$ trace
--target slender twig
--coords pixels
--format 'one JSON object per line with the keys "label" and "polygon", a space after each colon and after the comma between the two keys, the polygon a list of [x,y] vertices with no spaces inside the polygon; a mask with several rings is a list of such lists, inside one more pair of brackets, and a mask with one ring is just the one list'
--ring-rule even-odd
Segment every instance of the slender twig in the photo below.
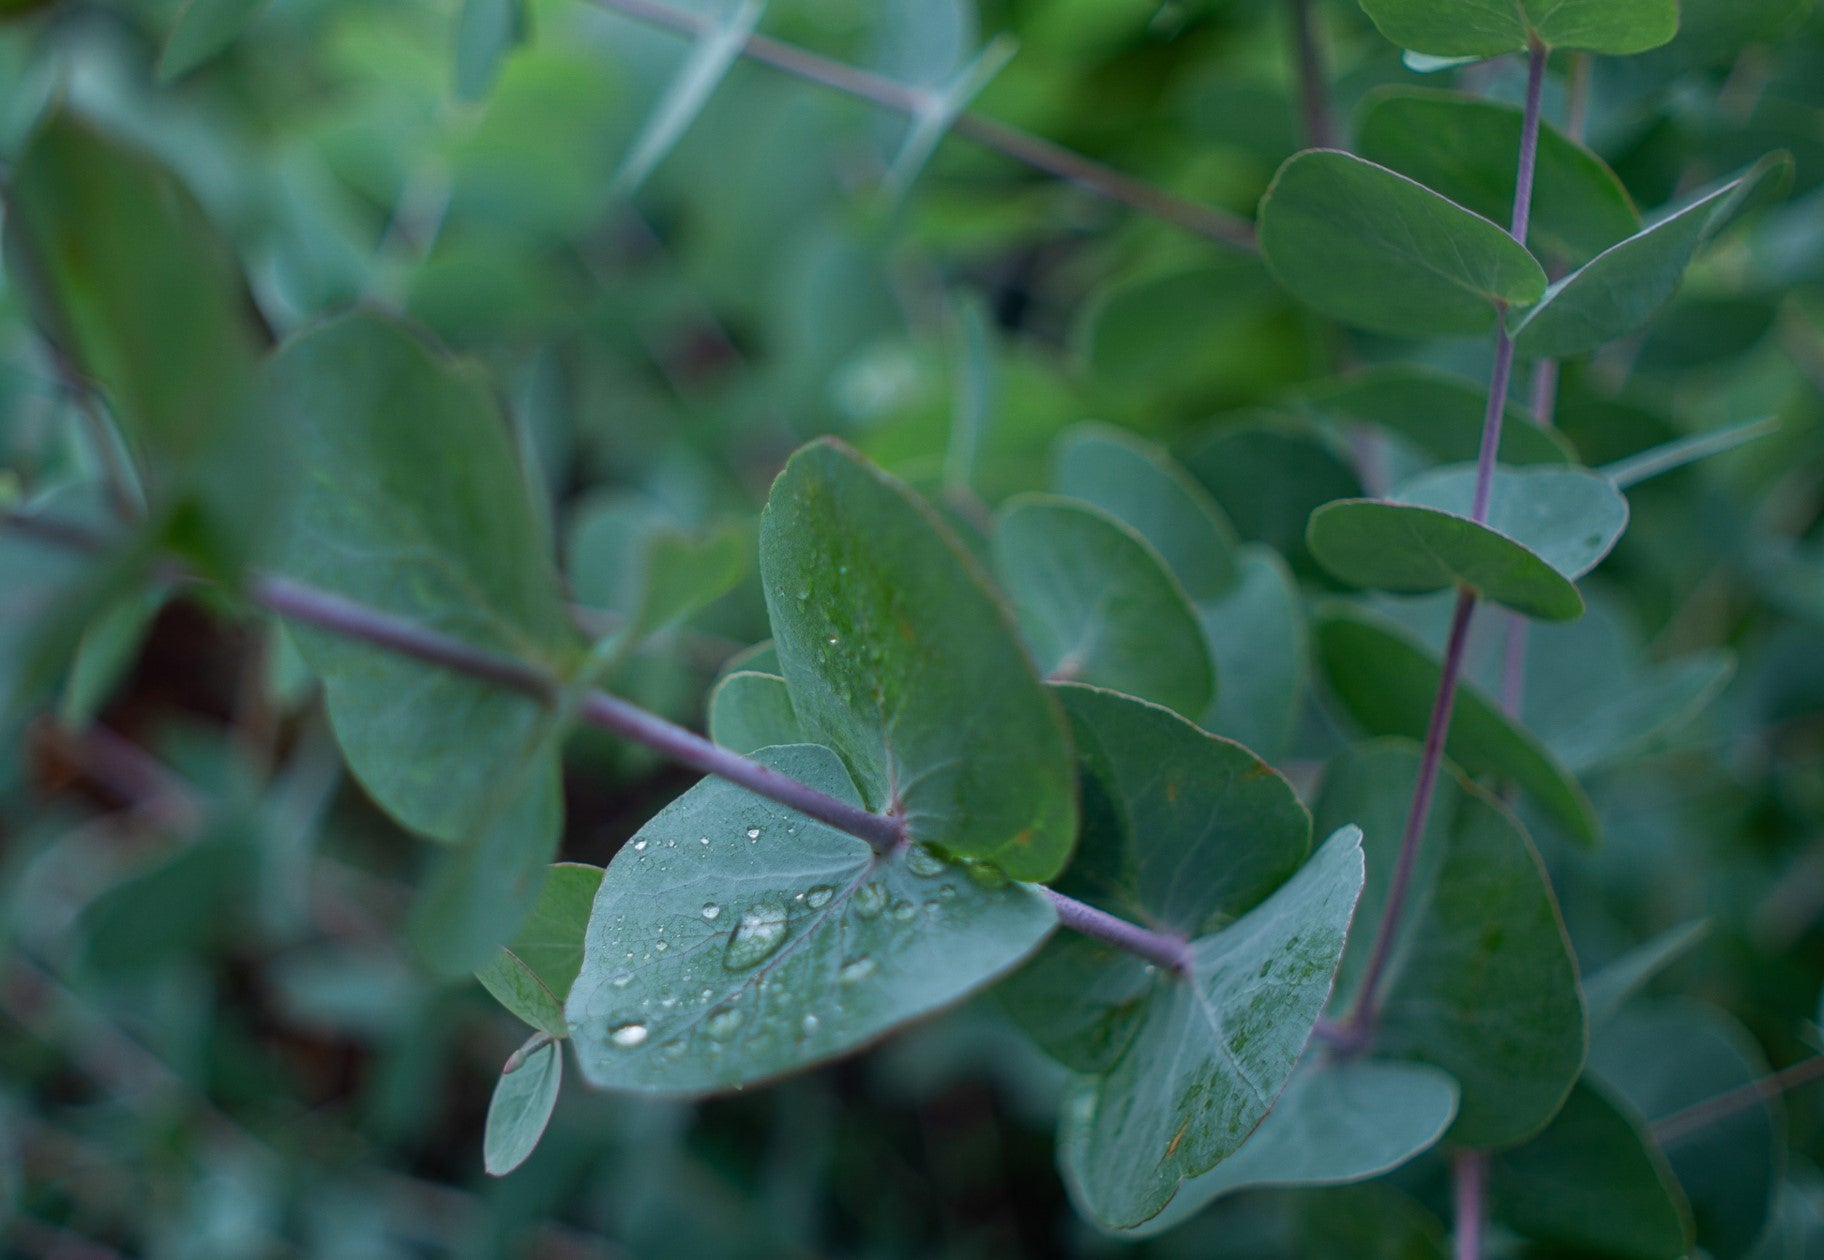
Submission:
{"label": "slender twig", "polygon": [[[1188,199],[1023,130],[971,113],[959,114],[950,130],[1038,171],[1075,184],[1195,234],[1247,251],[1256,249],[1254,226],[1242,217]],[[933,93],[757,33],[743,42],[742,54],[754,61],[833,90],[915,117],[933,105]],[[715,28],[714,18],[651,0],[593,0],[598,6],[671,32],[698,38]]]}
{"label": "slender twig", "polygon": [[1455,1214],[1455,1260],[1480,1260],[1486,1212],[1488,1157],[1486,1151],[1464,1150],[1455,1153],[1452,1164]]}
{"label": "slender twig", "polygon": [[1652,1126],[1653,1137],[1663,1146],[1672,1145],[1714,1124],[1796,1088],[1824,1078],[1824,1054],[1806,1060],[1773,1074],[1673,1113]]}
{"label": "slender twig", "polygon": [[1329,100],[1327,75],[1315,25],[1313,0],[1288,0],[1288,15],[1291,27],[1301,116],[1305,137],[1311,147],[1336,148],[1336,128]]}
{"label": "slender twig", "polygon": [[[1462,585],[1458,592],[1416,781],[1382,915],[1351,1013],[1338,1042],[1340,1048],[1359,1051],[1371,1042],[1377,1018],[1380,993],[1404,910],[1442,763],[1477,596],[1471,588]],[[1478,458],[1472,520],[1486,522],[1514,348],[1505,326],[1506,310],[1498,304],[1496,345]],[[1523,245],[1529,221],[1547,48],[1534,41],[1529,53],[1528,84],[1510,234]]]}
{"label": "slender twig", "polygon": [[[530,665],[471,645],[459,639],[339,595],[270,574],[250,581],[248,591],[254,602],[286,619],[390,650],[521,693],[545,705],[557,705],[565,694],[563,682]],[[763,764],[720,747],[704,737],[605,692],[590,691],[575,709],[578,719],[638,742],[681,764],[728,781],[868,842],[880,852],[891,852],[909,841],[903,818],[895,814],[878,814],[815,790]],[[1129,923],[1046,888],[1064,925],[1174,970],[1185,970],[1187,957],[1183,940]],[[0,518],[10,527],[45,541],[86,550],[102,548],[106,541],[87,529],[11,511]]]}

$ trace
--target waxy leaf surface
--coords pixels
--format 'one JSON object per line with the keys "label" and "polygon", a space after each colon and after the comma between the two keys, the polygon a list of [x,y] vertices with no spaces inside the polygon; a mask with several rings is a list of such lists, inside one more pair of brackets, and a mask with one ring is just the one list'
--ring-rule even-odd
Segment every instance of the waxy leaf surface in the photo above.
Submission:
{"label": "waxy leaf surface", "polygon": [[[1437,659],[1396,625],[1366,609],[1328,605],[1315,623],[1317,658],[1332,692],[1359,725],[1372,734],[1423,739],[1441,673]],[[1594,845],[1600,835],[1593,806],[1575,778],[1538,738],[1504,714],[1497,703],[1466,679],[1459,686],[1446,749],[1448,756],[1468,773],[1515,780],[1585,844]]]}
{"label": "waxy leaf surface", "polygon": [[1166,1210],[1130,1233],[1138,1238],[1169,1230],[1225,1195],[1253,1187],[1341,1185],[1362,1181],[1393,1170],[1438,1143],[1456,1114],[1458,1089],[1446,1073],[1421,1064],[1375,1060],[1331,1060],[1320,1053],[1308,1055],[1267,1117],[1239,1150],[1210,1171],[1185,1183]]}
{"label": "waxy leaf surface", "polygon": [[1071,431],[1060,440],[1054,486],[1060,494],[1083,500],[1120,519],[1151,544],[1194,602],[1221,596],[1237,580],[1236,531],[1209,493],[1163,451],[1123,431],[1091,423]]}
{"label": "waxy leaf surface", "polygon": [[533,1051],[516,1070],[498,1077],[486,1119],[483,1148],[485,1169],[490,1175],[503,1176],[515,1169],[529,1157],[541,1139],[558,1098],[562,1077],[561,1045],[549,1043]]}
{"label": "waxy leaf surface", "polygon": [[1154,549],[1136,532],[1099,508],[1061,497],[1023,496],[1012,501],[998,516],[993,544],[996,567],[1041,672],[1052,678],[1080,681],[1151,700],[1193,717],[1201,714],[1215,696],[1217,679],[1201,626],[1185,592]]}
{"label": "waxy leaf surface", "polygon": [[[1448,1140],[1470,1147],[1503,1147],[1528,1138],[1550,1122],[1581,1072],[1585,1051],[1585,1015],[1577,968],[1542,862],[1512,815],[1497,801],[1451,772],[1440,777],[1383,992],[1375,1054],[1433,1064],[1458,1080],[1462,1100]],[[1363,830],[1370,874],[1363,905],[1364,922],[1377,922],[1386,899],[1421,755],[1418,747],[1404,742],[1380,741],[1352,747],[1331,761],[1316,812],[1319,827],[1354,818]],[[1359,932],[1345,967],[1345,994],[1359,984],[1372,936]]]}
{"label": "waxy leaf surface", "polygon": [[1670,1168],[1640,1118],[1603,1088],[1583,1080],[1572,1091],[1558,1115],[1542,1133],[1522,1146],[1494,1154],[1489,1171],[1488,1193],[1492,1215],[1506,1225],[1533,1240],[1588,1253],[1639,1260],[1675,1260],[1688,1254],[1692,1241],[1688,1207]]}
{"label": "waxy leaf surface", "polygon": [[[686,1097],[739,1088],[839,1056],[980,989],[1027,957],[1053,929],[1056,913],[1039,890],[1008,882],[993,868],[953,866],[917,844],[883,858],[866,844],[720,780],[707,779],[662,811],[617,854],[601,884],[591,915],[582,970],[568,999],[567,1014],[581,1071],[596,1087]],[[767,750],[760,760],[823,792],[855,803],[860,799],[837,756],[825,748],[802,745]]]}
{"label": "waxy leaf surface", "polygon": [[711,696],[709,724],[711,736],[715,742],[734,751],[749,755],[761,748],[777,745],[803,743],[806,739],[793,709],[788,689],[782,676],[740,669],[719,681]]}
{"label": "waxy leaf surface", "polygon": [[1358,327],[1406,336],[1479,333],[1493,327],[1497,303],[1526,308],[1546,293],[1546,276],[1538,263],[1502,227],[1392,170],[1338,151],[1310,150],[1291,157],[1281,168],[1262,201],[1259,214],[1260,246],[1271,270],[1292,293],[1322,313]]}
{"label": "waxy leaf surface", "polygon": [[1223,685],[1199,724],[1214,733],[1236,741],[1276,762],[1291,744],[1308,684],[1308,632],[1296,582],[1281,555],[1264,545],[1247,544],[1237,551],[1239,581],[1222,597],[1201,601],[1197,610]]}
{"label": "waxy leaf surface", "polygon": [[[1220,928],[1259,903],[1297,868],[1310,848],[1310,819],[1289,783],[1243,746],[1210,735],[1167,709],[1112,692],[1080,685],[1061,685],[1057,690],[1071,719],[1083,783],[1084,833],[1078,854],[1058,887],[1130,921],[1190,939]],[[1007,982],[1000,992],[1008,1008],[1049,1052],[1079,1072],[1101,1071],[1112,1063],[1141,1019],[1155,968],[1136,956],[1068,933],[1051,942],[1034,962]]]}
{"label": "waxy leaf surface", "polygon": [[1361,0],[1362,6],[1385,37],[1405,49],[1435,57],[1485,58],[1526,50],[1533,37],[1549,47],[1620,56],[1642,52],[1669,42],[1678,31],[1679,10],[1676,0],[1422,0]]}
{"label": "waxy leaf surface", "polygon": [[1674,292],[1700,247],[1760,190],[1790,178],[1791,160],[1783,154],[1771,156],[1604,252],[1553,285],[1536,307],[1509,320],[1516,353],[1525,358],[1568,358],[1587,354],[1641,326]]}
{"label": "waxy leaf surface", "polygon": [[[1402,173],[1492,221],[1506,222],[1511,214],[1523,117],[1520,107],[1460,94],[1412,89],[1392,89],[1374,95],[1361,118],[1358,144],[1362,156]],[[1641,217],[1620,180],[1599,157],[1546,124],[1539,132],[1528,246],[1537,256],[1579,265],[1640,230]]]}
{"label": "waxy leaf surface", "polygon": [[782,674],[805,734],[840,754],[871,809],[902,811],[911,835],[959,857],[991,859],[1016,879],[1045,880],[1063,868],[1075,841],[1077,817],[1071,756],[1062,716],[1034,669],[1013,621],[969,555],[920,499],[844,446],[826,439],[799,450],[775,484],[762,521],[760,548],[763,582]]}
{"label": "waxy leaf surface", "polygon": [[1060,1116],[1059,1157],[1073,1200],[1089,1218],[1107,1230],[1129,1230],[1158,1215],[1187,1181],[1217,1166],[1241,1147],[1283,1092],[1329,994],[1363,878],[1359,832],[1349,826],[1337,832],[1277,891],[1230,926],[1191,942],[1188,973],[1156,973],[1130,1041],[1106,1073],[1079,1078],[1066,1094]]}
{"label": "waxy leaf surface", "polygon": [[[1439,463],[1458,463],[1476,460],[1486,408],[1486,384],[1426,367],[1399,365],[1380,365],[1309,387],[1301,395],[1311,406],[1331,416],[1373,425],[1402,439]],[[1572,458],[1566,441],[1554,431],[1541,428],[1533,418],[1511,404],[1505,409],[1498,461],[1503,464],[1564,464]]]}

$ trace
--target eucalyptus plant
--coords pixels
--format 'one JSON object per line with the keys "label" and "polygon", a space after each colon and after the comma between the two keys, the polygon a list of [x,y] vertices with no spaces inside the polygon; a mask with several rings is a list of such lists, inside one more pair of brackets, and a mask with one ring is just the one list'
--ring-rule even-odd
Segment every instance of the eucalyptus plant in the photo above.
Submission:
{"label": "eucalyptus plant", "polygon": [[[1250,213],[1199,197],[1196,172],[1156,183],[1000,118],[1033,110],[1016,42],[957,18],[935,69],[910,39],[865,68],[760,31],[766,5],[600,0],[602,9],[690,40],[596,179],[521,190],[516,169],[554,175],[492,111],[571,5],[465,0],[452,26],[451,109],[485,110],[455,168],[400,181],[372,266],[356,267],[321,209],[273,212],[303,180],[182,156],[83,81],[88,5],[19,8],[20,65],[63,63],[67,79],[6,108],[4,335],[57,402],[45,429],[14,399],[0,556],[0,737],[106,754],[102,713],[164,608],[198,604],[263,643],[252,692],[305,732],[222,789],[267,837],[303,773],[336,775],[430,855],[394,928],[422,984],[490,994],[521,1026],[488,1103],[478,1162],[513,1180],[580,1092],[691,1101],[758,1089],[862,1051],[958,1005],[1043,1081],[1062,1191],[1086,1225],[1118,1241],[1228,1238],[1208,1254],[1369,1255],[1801,1256],[1819,1245],[1818,1178],[1778,1134],[1775,1098],[1819,1074],[1814,1057],[1770,1078],[1755,1039],[1721,1006],[1639,995],[1702,952],[1701,930],[1639,912],[1664,851],[1643,842],[1712,721],[1757,729],[1740,696],[1718,586],[1750,572],[1759,600],[1817,622],[1815,557],[1776,545],[1752,508],[1727,518],[1743,542],[1691,580],[1688,487],[1780,443],[1805,529],[1816,515],[1816,446],[1744,359],[1706,391],[1705,425],[1636,420],[1631,381],[1707,359],[1754,298],[1781,307],[1799,374],[1824,360],[1804,286],[1818,276],[1814,152],[1740,151],[1772,124],[1660,160],[1645,140],[1620,172],[1586,139],[1598,108],[1610,152],[1649,109],[1633,65],[1741,53],[1724,94],[1766,69],[1774,34],[1816,27],[1797,11],[1739,39],[1715,5],[1692,43],[1673,0],[1361,1],[1361,16],[1296,1],[1248,18],[1285,41],[1305,147],[1273,155]],[[748,290],[710,231],[707,298],[673,277],[605,311],[594,205],[668,204],[701,127],[760,145],[759,125],[713,112],[751,61],[906,118],[854,213],[882,284],[938,332],[896,359],[851,328],[879,317],[845,256],[803,263],[800,289]],[[1109,273],[1076,338],[1092,389],[1050,393],[1014,318],[919,270],[971,239],[918,201],[968,166],[951,134],[1027,170],[1106,237],[1072,266]],[[698,305],[782,328],[775,372],[712,404],[690,398],[673,429],[589,428],[570,414],[625,405],[626,374],[576,366],[584,346],[649,342],[648,310]],[[157,100],[226,74],[281,22],[310,47],[313,18],[225,0],[187,0],[146,59]],[[607,862],[578,861],[565,810],[587,775],[666,788]],[[522,326],[491,308],[557,256],[583,279]],[[14,933],[22,967],[56,1000],[55,934],[25,916]],[[204,836],[212,810],[167,787],[161,829]],[[1244,21],[1214,3],[1160,8],[1152,24]],[[316,136],[358,186],[370,140]],[[518,271],[515,231],[551,255]],[[1629,617],[1670,625],[1648,654]],[[736,363],[743,340],[693,316]],[[628,211],[647,249],[669,226]],[[942,389],[916,396],[934,343]],[[1783,470],[1741,473],[1751,497]]]}

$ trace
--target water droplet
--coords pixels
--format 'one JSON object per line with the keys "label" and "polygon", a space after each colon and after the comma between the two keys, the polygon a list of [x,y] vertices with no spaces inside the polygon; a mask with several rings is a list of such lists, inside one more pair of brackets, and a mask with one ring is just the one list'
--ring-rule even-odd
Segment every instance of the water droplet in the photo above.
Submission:
{"label": "water droplet", "polygon": [[750,841],[757,840],[760,835],[760,829],[757,827],[750,827],[746,832],[747,837]]}
{"label": "water droplet", "polygon": [[[624,988],[632,981],[633,977],[631,973],[623,971],[615,975],[610,982],[613,987],[618,988]],[[630,952],[628,957],[632,956]]]}
{"label": "water droplet", "polygon": [[713,921],[718,917],[721,911],[719,905],[713,901],[704,903],[701,911],[702,917],[706,920]]}
{"label": "water droplet", "polygon": [[904,900],[895,904],[891,910],[892,917],[896,920],[902,922],[908,921],[916,915],[916,907],[911,903]]}
{"label": "water droplet", "polygon": [[807,601],[811,593],[808,588],[801,588],[798,593],[797,598],[801,601]]}
{"label": "water droplet", "polygon": [[737,1009],[725,1007],[711,1014],[705,1021],[705,1031],[711,1039],[720,1042],[725,1042],[732,1038],[743,1021],[743,1013]]}
{"label": "water droplet", "polygon": [[839,642],[839,636],[829,636],[828,643],[833,646],[837,645]]}
{"label": "water droplet", "polygon": [[863,919],[873,919],[879,916],[886,905],[889,895],[883,884],[870,882],[862,886],[855,894],[852,900],[856,916]]}
{"label": "water droplet", "polygon": [[815,1033],[819,1026],[819,1019],[813,1014],[806,1014],[801,1021],[802,1032],[807,1036]]}
{"label": "water droplet", "polygon": [[699,837],[699,845],[707,847],[710,843],[710,838],[706,835]]}
{"label": "water droplet", "polygon": [[644,1024],[632,1022],[619,1025],[610,1031],[609,1038],[614,1045],[624,1048],[634,1048],[643,1044],[649,1036],[649,1030]]}
{"label": "water droplet", "polygon": [[946,900],[953,898],[956,894],[956,888],[950,884],[943,884],[939,890],[939,897]]}
{"label": "water droplet", "polygon": [[763,903],[743,911],[739,922],[731,934],[725,950],[724,963],[731,970],[743,970],[755,966],[776,952],[784,942],[787,934],[788,912],[782,904]]}
{"label": "water droplet", "polygon": [[905,858],[906,869],[913,874],[922,877],[933,877],[944,872],[946,865],[943,860],[922,845],[914,845],[908,851]]}
{"label": "water droplet", "polygon": [[654,947],[656,951],[662,953],[668,950],[668,942],[661,939],[656,942]]}
{"label": "water droplet", "polygon": [[636,852],[643,852],[648,846],[648,841],[641,839],[634,842],[632,846]]}
{"label": "water droplet", "polygon": [[839,973],[841,981],[846,984],[858,983],[874,973],[877,963],[871,958],[863,957],[845,963]]}
{"label": "water droplet", "polygon": [[805,902],[810,908],[817,909],[827,905],[834,895],[834,888],[829,885],[819,885],[811,888],[804,894]]}

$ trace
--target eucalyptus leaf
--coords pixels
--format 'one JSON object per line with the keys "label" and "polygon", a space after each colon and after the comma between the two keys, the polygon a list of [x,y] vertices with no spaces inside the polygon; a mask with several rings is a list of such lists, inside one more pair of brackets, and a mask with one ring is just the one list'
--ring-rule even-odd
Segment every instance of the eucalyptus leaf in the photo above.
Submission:
{"label": "eucalyptus leaf", "polygon": [[[1255,906],[1295,870],[1310,848],[1310,820],[1288,782],[1240,745],[1210,735],[1163,707],[1097,688],[1067,683],[1057,689],[1071,720],[1082,775],[1085,825],[1078,854],[1059,885],[1060,889],[1124,918],[1189,938],[1219,929]],[[1049,943],[1037,959],[998,990],[1006,1006],[1050,1053],[1079,1072],[1100,1071],[1110,1066],[1143,1016],[1155,966],[1101,943],[1067,936]]]}
{"label": "eucalyptus leaf", "polygon": [[[1439,779],[1385,980],[1374,1044],[1378,1056],[1429,1063],[1454,1076],[1462,1090],[1459,1111],[1447,1137],[1461,1146],[1495,1148],[1512,1145],[1543,1129],[1560,1108],[1583,1067],[1587,1025],[1577,968],[1543,864],[1513,815],[1496,800],[1453,773]],[[1369,869],[1362,912],[1366,922],[1376,922],[1387,897],[1420,759],[1419,748],[1403,741],[1377,741],[1352,747],[1331,761],[1315,812],[1320,829],[1344,818],[1360,820]],[[1342,992],[1354,999],[1372,937],[1363,932],[1346,960]]]}
{"label": "eucalyptus leaf", "polygon": [[491,1176],[505,1176],[525,1162],[538,1145],[554,1109],[563,1079],[561,1047],[556,1043],[547,1043],[530,1052],[515,1071],[502,1074],[497,1080],[488,1111],[484,1134],[484,1168]]}
{"label": "eucalyptus leaf", "polygon": [[1075,840],[1077,816],[1070,752],[1062,715],[1036,674],[1012,621],[965,550],[922,501],[842,445],[824,439],[798,451],[775,484],[762,520],[760,550],[763,581],[780,667],[806,735],[835,749],[854,776],[869,808],[903,812],[912,838],[961,857],[989,859],[1015,878],[1047,880],[1064,867]]}
{"label": "eucalyptus leaf", "polygon": [[1535,307],[1509,320],[1516,354],[1526,358],[1569,358],[1587,354],[1643,325],[1674,292],[1697,251],[1756,195],[1790,180],[1791,159],[1783,154],[1772,154],[1600,254],[1553,285]]}
{"label": "eucalyptus leaf", "polygon": [[1341,451],[1316,427],[1281,417],[1264,417],[1221,427],[1186,456],[1186,467],[1226,511],[1241,537],[1269,545],[1283,555],[1296,571],[1303,572],[1313,564],[1305,548],[1305,529],[1311,513],[1326,502],[1362,495],[1362,484]]}
{"label": "eucalyptus leaf", "polygon": [[[1407,176],[1494,222],[1506,222],[1513,204],[1523,116],[1520,107],[1456,93],[1394,87],[1374,94],[1360,117],[1358,147],[1362,156]],[[1539,130],[1528,243],[1540,258],[1561,258],[1569,265],[1579,265],[1642,229],[1641,217],[1619,178],[1599,157],[1546,123]]]}
{"label": "eucalyptus leaf", "polygon": [[1272,272],[1294,295],[1324,314],[1362,328],[1408,336],[1480,333],[1493,326],[1498,306],[1522,308],[1541,300],[1547,280],[1537,261],[1500,226],[1388,168],[1334,150],[1310,150],[1286,160],[1263,198],[1259,210],[1260,247]]}
{"label": "eucalyptus leaf", "polygon": [[566,569],[572,595],[583,604],[609,612],[619,619],[613,635],[626,648],[680,625],[732,589],[747,575],[752,565],[753,539],[751,527],[732,522],[704,530],[685,530],[666,523],[660,513],[640,500],[617,497],[590,503],[578,515],[570,530]]}
{"label": "eucalyptus leaf", "polygon": [[1139,1238],[1173,1229],[1218,1199],[1244,1189],[1272,1186],[1296,1187],[1351,1184],[1380,1176],[1399,1167],[1438,1143],[1456,1113],[1458,1089],[1446,1073],[1421,1064],[1366,1060],[1327,1060],[1315,1054],[1306,1058],[1258,1129],[1237,1152],[1211,1170],[1186,1182],[1169,1205],[1158,1215],[1130,1233]]}
{"label": "eucalyptus leaf", "polygon": [[484,99],[497,79],[502,62],[509,53],[527,38],[530,23],[526,0],[462,0],[456,26],[455,76],[456,95],[461,101],[474,102]]}
{"label": "eucalyptus leaf", "polygon": [[1191,942],[1189,971],[1155,975],[1135,1032],[1118,1059],[1104,1074],[1077,1078],[1061,1105],[1058,1155],[1074,1202],[1093,1221],[1106,1230],[1129,1230],[1159,1215],[1187,1181],[1217,1166],[1237,1150],[1267,1114],[1291,1077],[1330,989],[1362,883],[1360,832],[1349,826],[1338,831],[1277,891],[1230,926]]}
{"label": "eucalyptus leaf", "polygon": [[[1629,516],[1628,504],[1609,478],[1579,468],[1496,469],[1491,484],[1486,524],[1505,537],[1517,541],[1569,579],[1576,580],[1591,571],[1609,553],[1625,529]],[[1469,464],[1430,470],[1396,487],[1394,498],[1467,516],[1473,508],[1476,469]]]}
{"label": "eucalyptus leaf", "polygon": [[1612,960],[1587,978],[1584,985],[1592,1027],[1596,1027],[1621,1010],[1628,1000],[1655,976],[1687,954],[1708,935],[1708,920],[1699,919],[1663,932]]}
{"label": "eucalyptus leaf", "polygon": [[[573,1043],[584,1078],[599,1088],[688,1097],[741,1088],[842,1055],[985,986],[1028,956],[1053,929],[1056,914],[1042,893],[984,868],[953,866],[918,844],[879,856],[865,843],[717,779],[706,780],[655,816],[611,862],[591,912],[582,968],[566,1004]],[[834,752],[803,745],[765,750],[758,759],[816,789],[853,803],[861,799]]]}
{"label": "eucalyptus leaf", "polygon": [[1496,5],[1470,0],[1361,0],[1362,6],[1384,36],[1400,47],[1431,56],[1483,58],[1526,50],[1533,38],[1550,47],[1619,56],[1643,52],[1669,42],[1679,29],[1677,0],[1521,0],[1517,3]]}
{"label": "eucalyptus leaf", "polygon": [[[1317,659],[1332,692],[1358,724],[1371,734],[1423,739],[1438,685],[1441,667],[1426,650],[1393,624],[1369,611],[1334,605],[1325,606],[1313,626]],[[1523,787],[1579,840],[1593,847],[1600,835],[1594,808],[1579,783],[1540,740],[1510,718],[1471,681],[1460,682],[1445,750],[1450,758],[1470,774],[1511,779]]]}
{"label": "eucalyptus leaf", "polygon": [[1184,590],[1156,552],[1139,534],[1102,510],[1061,497],[1022,496],[1007,504],[997,516],[993,545],[996,568],[1041,671],[1053,679],[1081,681],[1155,701],[1186,715],[1199,716],[1217,693],[1214,667],[1197,616]]}
{"label": "eucalyptus leaf", "polygon": [[766,0],[737,0],[722,20],[698,40],[623,159],[613,183],[619,196],[632,196],[685,135],[734,64],[766,9]]}
{"label": "eucalyptus leaf", "polygon": [[1525,1145],[1495,1154],[1489,1168],[1488,1195],[1492,1215],[1506,1225],[1539,1242],[1590,1253],[1634,1260],[1675,1260],[1688,1254],[1692,1241],[1688,1207],[1669,1166],[1638,1116],[1601,1087],[1583,1081],[1569,1095],[1562,1110],[1543,1132]]}
{"label": "eucalyptus leaf", "polygon": [[750,755],[763,747],[806,742],[784,679],[776,675],[744,670],[729,674],[718,683],[710,699],[709,729],[715,742],[734,751]]}
{"label": "eucalyptus leaf", "polygon": [[1229,590],[1237,579],[1236,531],[1208,492],[1160,448],[1115,428],[1088,423],[1071,430],[1060,439],[1053,485],[1059,494],[1083,500],[1115,516],[1151,544],[1194,602],[1215,599]]}
{"label": "eucalyptus leaf", "polygon": [[1296,582],[1280,554],[1261,544],[1246,544],[1236,552],[1240,579],[1223,597],[1202,601],[1197,610],[1223,685],[1213,705],[1204,714],[1199,724],[1215,734],[1240,742],[1270,761],[1278,761],[1290,746],[1309,682],[1309,635]]}

